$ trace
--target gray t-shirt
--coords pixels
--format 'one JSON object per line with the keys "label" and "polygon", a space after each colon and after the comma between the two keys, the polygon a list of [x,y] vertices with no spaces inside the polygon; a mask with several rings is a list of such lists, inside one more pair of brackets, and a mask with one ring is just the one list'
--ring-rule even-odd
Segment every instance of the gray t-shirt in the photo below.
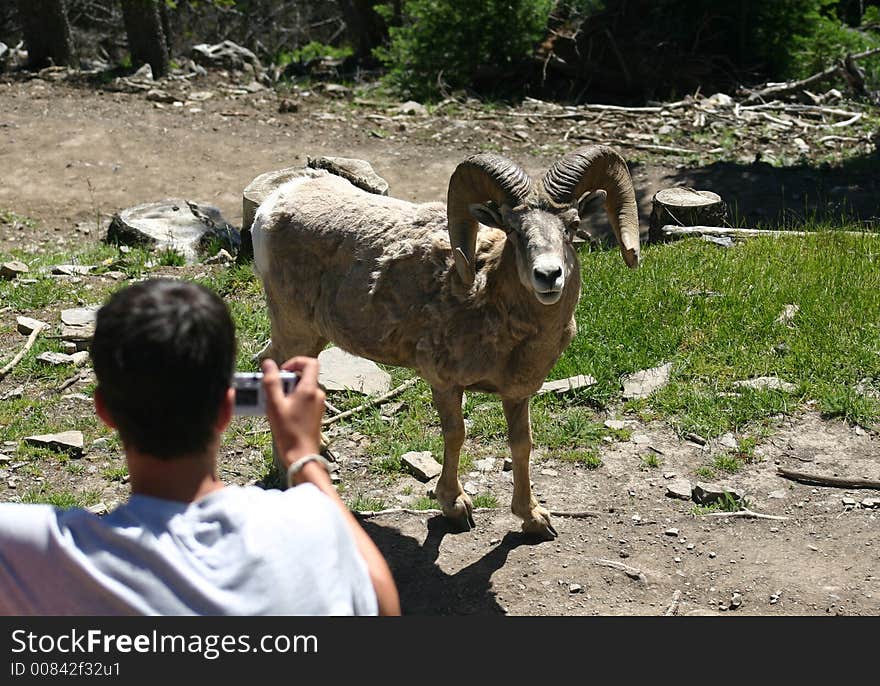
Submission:
{"label": "gray t-shirt", "polygon": [[377,614],[377,600],[365,563],[340,512],[330,499],[309,483],[284,491],[230,485],[189,504],[138,495],[103,518],[79,509],[62,510],[48,505],[0,504],[0,614],[29,615],[366,615]]}

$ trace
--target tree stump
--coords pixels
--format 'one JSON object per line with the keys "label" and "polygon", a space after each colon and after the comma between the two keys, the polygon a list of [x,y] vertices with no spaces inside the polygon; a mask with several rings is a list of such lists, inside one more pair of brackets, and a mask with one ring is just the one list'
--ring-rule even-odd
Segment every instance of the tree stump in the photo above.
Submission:
{"label": "tree stump", "polygon": [[712,225],[722,226],[727,218],[727,208],[720,196],[713,192],[696,190],[686,187],[675,187],[658,191],[653,197],[653,207],[650,219],[649,238],[650,242],[659,242],[667,239],[660,230],[662,226],[671,224],[682,226]]}
{"label": "tree stump", "polygon": [[223,218],[218,208],[205,204],[179,198],[144,204],[125,209],[114,215],[108,229],[106,242],[127,245],[144,245],[160,249],[168,248],[180,252],[189,263],[197,261],[199,255],[221,247],[233,252],[238,250],[240,242],[238,231]]}

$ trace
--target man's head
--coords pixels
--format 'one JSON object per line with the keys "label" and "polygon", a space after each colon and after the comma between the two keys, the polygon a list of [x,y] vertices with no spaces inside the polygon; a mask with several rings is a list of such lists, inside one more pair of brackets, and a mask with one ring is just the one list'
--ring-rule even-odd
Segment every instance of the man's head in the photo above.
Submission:
{"label": "man's head", "polygon": [[222,406],[229,389],[235,362],[235,329],[226,305],[215,293],[192,283],[168,279],[156,279],[139,283],[115,293],[99,311],[91,351],[97,381],[99,401],[126,446],[158,458],[172,458],[204,451],[215,437]]}

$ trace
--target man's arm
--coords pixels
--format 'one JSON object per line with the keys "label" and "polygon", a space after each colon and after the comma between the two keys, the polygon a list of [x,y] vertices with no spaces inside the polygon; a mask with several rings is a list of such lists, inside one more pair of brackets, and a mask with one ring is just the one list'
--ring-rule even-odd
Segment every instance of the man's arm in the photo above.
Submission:
{"label": "man's arm", "polygon": [[[280,462],[286,468],[304,456],[318,453],[320,448],[320,429],[324,406],[325,394],[318,385],[318,363],[314,358],[296,357],[283,364],[282,369],[299,373],[300,378],[293,392],[285,397],[281,386],[278,366],[271,360],[264,361],[262,366],[268,416]],[[353,535],[356,545],[366,563],[377,598],[380,615],[400,615],[399,596],[390,570],[382,554],[357,521],[336,491],[327,472],[319,462],[311,462],[304,465],[295,476],[295,485],[308,482],[316,486],[336,504]]]}

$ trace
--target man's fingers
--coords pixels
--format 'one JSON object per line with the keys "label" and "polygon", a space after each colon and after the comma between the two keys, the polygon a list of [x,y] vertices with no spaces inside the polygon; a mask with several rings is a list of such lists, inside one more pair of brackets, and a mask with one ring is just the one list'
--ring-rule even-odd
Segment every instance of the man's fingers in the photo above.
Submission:
{"label": "man's fingers", "polygon": [[283,400],[284,396],[281,384],[279,370],[277,365],[273,360],[267,359],[262,362],[261,367],[263,371],[263,385],[267,398],[272,404],[276,405]]}
{"label": "man's fingers", "polygon": [[282,365],[282,370],[296,372],[301,376],[297,385],[304,390],[312,390],[318,387],[319,369],[319,365],[317,359],[309,357],[299,356],[289,360]]}

